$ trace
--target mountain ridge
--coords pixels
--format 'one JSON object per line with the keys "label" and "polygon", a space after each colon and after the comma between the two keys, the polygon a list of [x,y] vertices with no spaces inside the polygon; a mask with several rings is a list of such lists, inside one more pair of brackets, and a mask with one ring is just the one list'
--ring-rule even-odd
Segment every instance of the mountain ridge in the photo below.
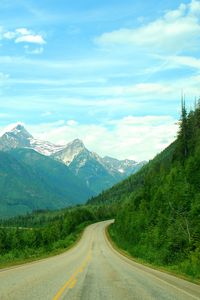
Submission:
{"label": "mountain ridge", "polygon": [[35,139],[25,128],[22,124],[18,124],[9,131],[4,133],[0,138],[0,150],[5,151],[9,151],[13,149],[21,148],[32,149],[41,154],[52,158],[66,165],[74,175],[78,176],[95,195],[117,183],[131,174],[136,172],[143,166],[144,162],[138,163],[131,160],[119,160],[115,158],[107,157],[103,158],[96,153],[87,149],[81,140],[77,138],[65,145],[56,145],[52,143]]}
{"label": "mountain ridge", "polygon": [[65,147],[65,145],[56,145],[50,142],[46,141],[42,141],[38,139],[35,139],[26,129],[21,123],[19,123],[9,130],[3,133],[3,134],[0,138],[0,150],[5,151],[12,150],[10,149],[17,148],[28,148],[33,149],[38,152],[44,155],[49,156]]}
{"label": "mountain ridge", "polygon": [[25,213],[40,209],[57,209],[85,202],[92,194],[82,181],[77,177],[63,164],[39,153],[31,149],[23,148],[13,149],[6,152],[0,151],[0,217],[7,217]]}

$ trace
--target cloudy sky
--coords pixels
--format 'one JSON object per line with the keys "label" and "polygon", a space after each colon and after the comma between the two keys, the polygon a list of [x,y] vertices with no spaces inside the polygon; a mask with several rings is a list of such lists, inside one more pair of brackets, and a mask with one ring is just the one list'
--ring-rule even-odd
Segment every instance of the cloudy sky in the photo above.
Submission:
{"label": "cloudy sky", "polygon": [[187,1],[168,0],[164,1],[148,0],[127,0],[123,2],[119,0],[76,0],[72,1],[66,0],[0,0],[0,131],[11,123],[22,122],[37,137],[59,143],[66,143],[77,137],[82,139],[88,148],[102,155],[110,155],[119,158],[132,158],[138,160],[149,159],[163,149],[175,138],[180,110],[180,100],[182,91],[186,94],[188,109],[193,104],[195,97],[199,97],[200,91],[200,1],[195,0]]}

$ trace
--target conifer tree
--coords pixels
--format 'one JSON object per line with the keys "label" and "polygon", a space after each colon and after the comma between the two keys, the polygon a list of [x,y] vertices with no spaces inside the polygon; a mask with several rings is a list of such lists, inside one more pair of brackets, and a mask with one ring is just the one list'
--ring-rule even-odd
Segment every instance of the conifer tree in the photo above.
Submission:
{"label": "conifer tree", "polygon": [[188,127],[188,123],[187,112],[185,104],[185,99],[186,98],[182,97],[181,104],[181,114],[180,127],[178,136],[180,148],[181,155],[184,160],[188,155],[188,133],[189,135]]}

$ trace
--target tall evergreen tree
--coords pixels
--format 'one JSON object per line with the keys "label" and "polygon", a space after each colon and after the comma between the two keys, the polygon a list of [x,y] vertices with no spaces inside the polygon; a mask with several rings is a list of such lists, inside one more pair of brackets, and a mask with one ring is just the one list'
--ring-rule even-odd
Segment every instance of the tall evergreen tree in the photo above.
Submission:
{"label": "tall evergreen tree", "polygon": [[181,103],[181,114],[180,127],[178,136],[179,148],[180,154],[182,159],[185,160],[185,159],[188,155],[189,150],[188,147],[189,132],[188,123],[187,112],[185,104],[185,97],[182,96]]}

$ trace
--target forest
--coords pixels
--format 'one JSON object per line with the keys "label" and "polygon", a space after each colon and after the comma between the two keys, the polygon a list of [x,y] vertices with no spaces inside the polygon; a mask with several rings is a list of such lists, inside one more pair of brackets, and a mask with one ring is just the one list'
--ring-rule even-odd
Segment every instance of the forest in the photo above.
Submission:
{"label": "forest", "polygon": [[133,256],[155,265],[162,266],[166,266],[170,269],[197,279],[200,279],[200,102],[195,105],[195,109],[187,113],[184,101],[183,100],[181,118],[179,124],[179,130],[177,140],[146,165],[143,169],[133,176],[109,190],[104,192],[96,198],[91,200],[90,203],[108,203],[111,207],[113,203],[118,203],[119,207],[118,212],[115,217],[115,222],[110,229],[111,236],[118,246],[124,249]]}
{"label": "forest", "polygon": [[7,220],[4,219],[0,221],[0,268],[17,263],[20,263],[26,261],[31,261],[40,258],[45,257],[63,252],[72,245],[80,238],[81,234],[86,226],[92,223],[103,220],[112,218],[112,212],[107,210],[102,204],[101,206],[80,206],[54,211],[37,211],[33,213],[22,216],[15,217]]}

